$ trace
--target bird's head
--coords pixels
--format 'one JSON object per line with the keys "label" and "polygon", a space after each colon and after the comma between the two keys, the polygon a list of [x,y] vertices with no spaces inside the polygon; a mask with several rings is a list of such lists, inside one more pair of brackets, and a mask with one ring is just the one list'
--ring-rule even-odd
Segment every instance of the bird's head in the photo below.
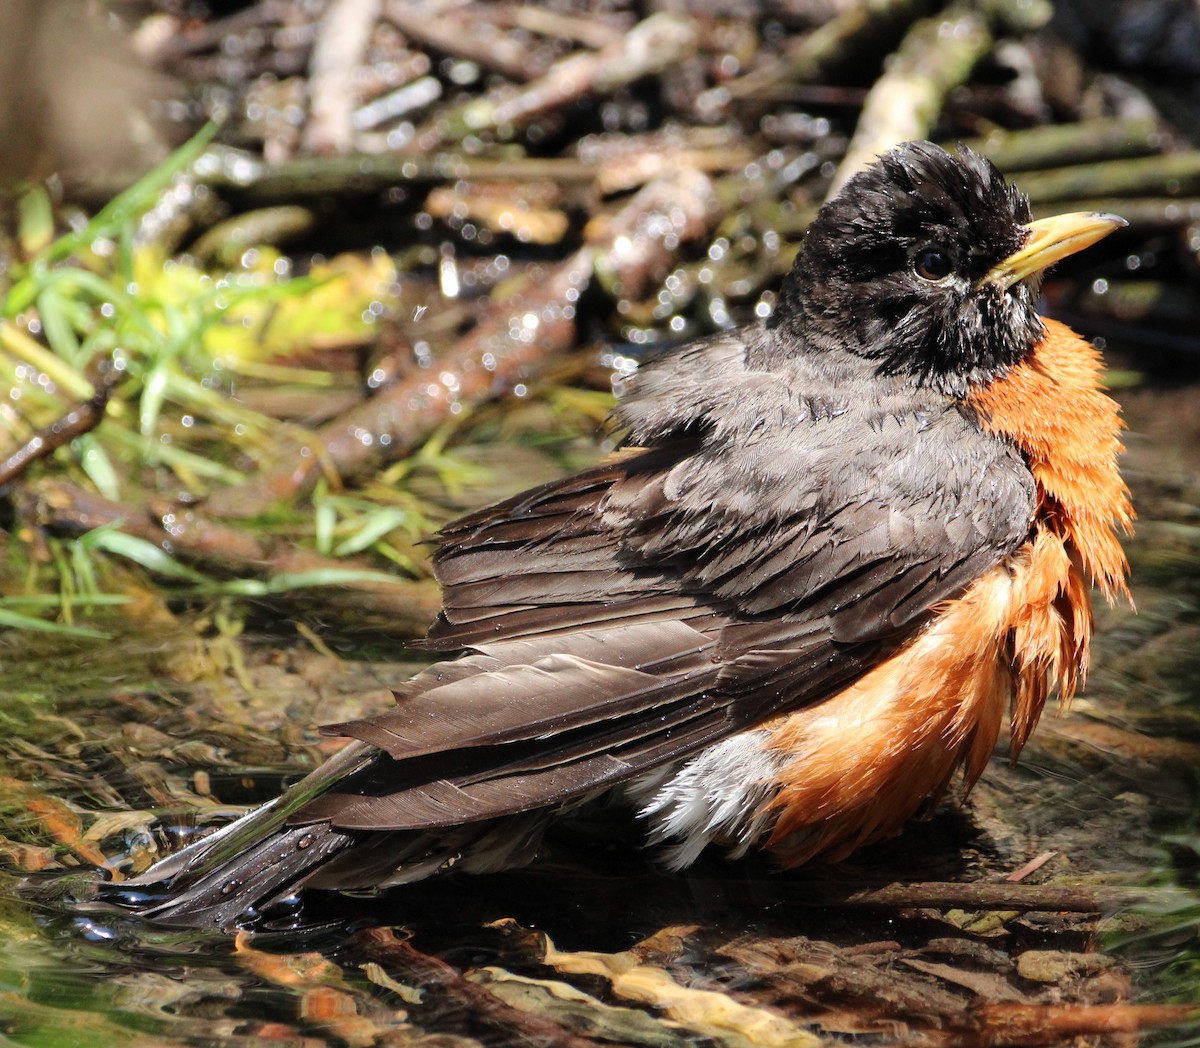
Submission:
{"label": "bird's head", "polygon": [[1001,376],[1030,352],[1044,333],[1036,309],[1042,272],[1050,265],[1126,224],[1116,216],[1080,213],[1032,222],[1027,197],[1002,177],[991,161],[964,147],[955,156],[926,141],[899,146],[850,180],[839,194],[823,206],[808,231],[771,323],[781,328],[793,323],[805,343],[817,349],[836,347],[879,362],[881,372],[910,376],[917,382],[961,398],[974,386]]}

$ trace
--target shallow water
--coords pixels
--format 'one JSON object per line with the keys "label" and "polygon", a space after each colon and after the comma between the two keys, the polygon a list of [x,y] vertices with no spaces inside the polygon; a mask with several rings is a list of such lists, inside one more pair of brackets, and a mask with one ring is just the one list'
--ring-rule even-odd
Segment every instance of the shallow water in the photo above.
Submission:
{"label": "shallow water", "polygon": [[[526,872],[483,878],[451,877],[374,899],[315,898],[304,913],[308,928],[239,939],[159,928],[85,903],[101,867],[142,868],[163,848],[276,792],[330,750],[311,727],[380,708],[415,665],[387,638],[322,636],[317,646],[289,631],[246,637],[223,632],[218,617],[164,622],[105,643],[7,634],[0,640],[3,802],[0,813],[0,1031],[16,1044],[460,1043],[799,1044],[850,1038],[859,1043],[1129,1043],[1143,1027],[1155,1043],[1184,1043],[1200,1035],[1200,1024],[1157,1006],[1200,1002],[1200,836],[1196,790],[1200,751],[1200,421],[1193,389],[1141,387],[1122,393],[1130,426],[1126,467],[1142,520],[1130,547],[1139,613],[1101,608],[1094,674],[1067,717],[1048,715],[1015,769],[998,757],[964,810],[947,810],[839,866],[777,875],[761,863],[706,860],[684,876],[662,873],[617,827],[601,826],[552,841],[547,856]],[[943,884],[868,903],[847,894],[894,881]],[[1055,890],[1104,890],[1101,916],[1073,911]],[[991,886],[991,900],[944,897],[963,882]]]}

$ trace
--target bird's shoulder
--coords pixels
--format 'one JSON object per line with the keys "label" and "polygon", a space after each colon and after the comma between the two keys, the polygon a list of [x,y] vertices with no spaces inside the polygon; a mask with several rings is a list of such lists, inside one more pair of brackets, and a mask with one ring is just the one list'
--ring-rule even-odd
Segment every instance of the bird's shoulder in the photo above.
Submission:
{"label": "bird's shoulder", "polygon": [[870,363],[850,355],[782,353],[770,328],[758,325],[700,340],[648,365],[633,380],[615,415],[632,449],[608,463],[469,515],[443,532],[435,560],[447,607],[430,640],[443,649],[495,635],[617,619],[624,608],[671,617],[702,604],[738,618],[786,613],[817,621],[832,616],[839,636],[875,635],[902,628],[938,600],[958,591],[1025,541],[1033,517],[1036,485],[1017,448],[983,428],[951,397],[878,374]]}
{"label": "bird's shoulder", "polygon": [[698,340],[646,363],[627,380],[625,392],[612,414],[626,446],[646,448],[662,446],[689,436],[697,438],[690,450],[704,458],[704,450],[747,452],[747,459],[766,458],[786,447],[792,454],[855,466],[863,463],[856,451],[888,459],[916,450],[932,467],[941,456],[952,466],[956,459],[1018,461],[1012,446],[978,424],[975,413],[963,410],[960,400],[903,377],[882,373],[876,361],[826,348],[817,351],[797,343],[793,334],[760,323]]}
{"label": "bird's shoulder", "polygon": [[[693,529],[711,536],[787,520],[802,520],[815,530],[836,520],[843,537],[870,530],[887,515],[892,547],[903,560],[912,543],[921,544],[921,518],[932,518],[945,529],[926,528],[925,540],[950,547],[1005,541],[1026,531],[1034,503],[1034,479],[1016,445],[979,425],[977,416],[953,397],[879,372],[875,363],[850,354],[802,352],[802,347],[778,345],[780,335],[761,324],[692,344],[675,356],[658,360],[636,376],[615,415],[630,444],[643,447],[680,445],[683,450],[651,475],[639,475],[633,484],[616,484],[606,502],[615,527],[626,534],[644,531],[669,544],[681,538],[662,526],[664,517],[693,521]],[[730,527],[712,529],[723,518]]]}

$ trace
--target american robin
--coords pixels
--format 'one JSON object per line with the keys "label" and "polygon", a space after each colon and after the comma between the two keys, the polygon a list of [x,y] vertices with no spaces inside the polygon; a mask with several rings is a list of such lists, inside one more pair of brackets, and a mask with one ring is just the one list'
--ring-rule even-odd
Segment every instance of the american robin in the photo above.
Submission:
{"label": "american robin", "polygon": [[815,217],[770,319],[687,344],[641,369],[614,413],[627,449],[612,461],[468,515],[442,531],[434,560],[445,604],[425,643],[431,651],[467,653],[431,666],[409,681],[388,713],[324,729],[355,740],[281,797],[158,864],[131,886],[144,913],[174,923],[235,927],[303,888],[364,889],[410,882],[452,866],[480,873],[526,862],[554,815],[603,795],[624,803],[675,867],[687,866],[710,843],[737,855],[765,847],[785,865],[842,856],[894,832],[961,772],[968,789],[982,773],[1009,709],[1013,750],[1025,744],[1051,691],[1068,700],[1087,671],[1093,581],[1110,600],[1126,592],[1127,565],[1116,535],[1133,517],[1119,469],[1119,410],[1101,390],[1099,355],[1085,340],[1035,312],[1042,270],[1124,224],[1112,215],[1074,214],[1032,223],[1027,199],[978,154],[910,142],[855,177]]}

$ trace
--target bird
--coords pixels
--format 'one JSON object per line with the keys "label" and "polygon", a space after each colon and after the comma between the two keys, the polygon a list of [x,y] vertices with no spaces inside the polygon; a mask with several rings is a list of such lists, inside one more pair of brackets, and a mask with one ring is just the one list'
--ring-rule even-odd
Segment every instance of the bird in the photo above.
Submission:
{"label": "bird", "polygon": [[762,849],[783,867],[844,858],[863,845],[892,836],[961,780],[964,793],[980,778],[1007,720],[1013,755],[1020,753],[1052,694],[1066,704],[1085,678],[1093,629],[1092,590],[1128,600],[1128,565],[1120,540],[1135,516],[1119,467],[1122,427],[1116,403],[1103,391],[1099,351],[1071,329],[1036,312],[1045,269],[1126,224],[1112,214],[1076,213],[1033,221],[1027,197],[979,153],[910,141],[883,155],[820,207],[767,318],[691,341],[642,364],[613,410],[620,446],[607,461],[466,515],[439,532],[432,560],[445,602],[423,645],[439,659],[401,686],[387,712],[321,729],[349,740],[333,757],[279,796],[112,889],[149,920],[236,931],[296,909],[313,889],[376,891],[455,869],[480,874],[527,864],[552,821],[599,804],[625,812],[663,864],[681,870],[711,847],[735,858]]}

